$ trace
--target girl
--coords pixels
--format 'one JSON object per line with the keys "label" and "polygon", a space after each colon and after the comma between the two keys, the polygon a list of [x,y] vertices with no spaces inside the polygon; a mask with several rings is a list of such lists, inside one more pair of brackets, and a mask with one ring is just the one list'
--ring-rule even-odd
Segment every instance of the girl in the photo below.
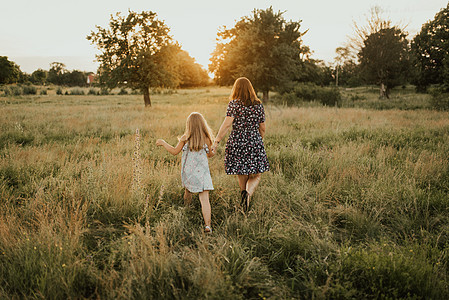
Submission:
{"label": "girl", "polygon": [[171,155],[176,155],[183,151],[182,155],[181,174],[182,184],[185,188],[184,200],[187,205],[191,201],[192,193],[199,193],[199,197],[201,204],[203,217],[205,224],[205,233],[212,233],[211,222],[211,209],[209,199],[209,190],[213,190],[213,186],[208,163],[208,158],[213,157],[214,153],[210,151],[214,138],[213,134],[204,117],[200,113],[194,112],[188,116],[186,123],[186,129],[184,134],[180,139],[176,147],[170,145],[162,139],[156,140],[156,145],[164,147]]}
{"label": "girl", "polygon": [[264,146],[263,139],[266,129],[264,108],[261,102],[258,98],[250,81],[244,77],[236,79],[230,95],[225,119],[222,124],[212,147],[214,153],[220,142],[225,136],[232,124],[232,130],[226,143],[225,156],[225,170],[228,175],[237,175],[238,180],[241,193],[241,205],[246,213],[250,207],[250,198],[254,193],[261,179],[261,173],[265,172],[269,170],[269,165]]}

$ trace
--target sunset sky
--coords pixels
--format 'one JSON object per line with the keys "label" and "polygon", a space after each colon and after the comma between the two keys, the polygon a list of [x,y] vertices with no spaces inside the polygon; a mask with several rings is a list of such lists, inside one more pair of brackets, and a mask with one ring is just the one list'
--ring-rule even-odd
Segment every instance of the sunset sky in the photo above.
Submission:
{"label": "sunset sky", "polygon": [[95,71],[98,65],[94,61],[97,50],[86,40],[86,36],[98,25],[107,28],[110,15],[116,12],[126,13],[129,9],[139,12],[143,10],[156,12],[159,19],[163,19],[171,29],[171,34],[196,61],[207,68],[211,52],[214,50],[217,30],[223,25],[231,27],[242,17],[249,15],[254,8],[266,9],[271,6],[276,10],[285,11],[284,17],[288,20],[302,20],[301,31],[309,30],[303,39],[313,52],[312,58],[332,62],[335,55],[335,48],[343,45],[347,36],[351,34],[353,21],[363,25],[372,6],[380,6],[384,11],[384,17],[390,18],[393,22],[407,25],[407,30],[412,38],[418,32],[423,24],[434,17],[437,12],[448,4],[447,0],[342,0],[338,1],[330,0],[323,1],[289,0],[268,1],[260,0],[229,0],[225,1],[203,0],[178,1],[162,0],[119,0],[82,0],[76,1],[44,0],[38,1],[22,0],[8,1],[2,0],[0,19],[0,56],[5,56],[20,65],[22,71],[30,73],[39,68],[49,70],[49,63],[56,61],[65,63],[69,70]]}

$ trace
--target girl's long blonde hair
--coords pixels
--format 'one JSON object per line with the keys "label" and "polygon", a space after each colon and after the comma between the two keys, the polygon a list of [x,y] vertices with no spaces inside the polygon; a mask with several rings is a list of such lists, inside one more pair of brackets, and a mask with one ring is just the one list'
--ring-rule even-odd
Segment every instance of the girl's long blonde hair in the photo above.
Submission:
{"label": "girl's long blonde hair", "polygon": [[241,77],[237,79],[236,80],[233,86],[229,99],[230,101],[238,99],[246,106],[255,105],[255,104],[259,104],[262,102],[258,98],[254,89],[250,81],[250,80],[245,77]]}
{"label": "girl's long blonde hair", "polygon": [[211,144],[214,139],[214,135],[203,115],[197,112],[192,112],[188,117],[186,123],[186,129],[184,134],[186,137],[189,144],[190,151],[200,151],[205,144]]}

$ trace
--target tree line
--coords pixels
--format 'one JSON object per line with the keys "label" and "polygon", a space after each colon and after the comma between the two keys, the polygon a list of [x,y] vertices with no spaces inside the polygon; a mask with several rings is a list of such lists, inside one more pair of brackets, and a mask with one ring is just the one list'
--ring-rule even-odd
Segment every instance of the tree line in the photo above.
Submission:
{"label": "tree line", "polygon": [[436,14],[434,19],[429,21],[423,25],[420,31],[416,36],[409,40],[408,35],[404,28],[398,25],[393,25],[391,21],[382,19],[378,8],[373,9],[366,26],[355,26],[355,33],[347,45],[336,49],[336,70],[340,75],[340,84],[354,86],[364,84],[377,84],[380,88],[380,96],[388,98],[390,90],[394,87],[408,83],[415,85],[418,92],[426,92],[429,86],[436,86],[441,92],[449,92],[449,4]]}
{"label": "tree line", "polygon": [[230,84],[236,77],[245,76],[254,81],[255,88],[263,93],[264,99],[268,100],[268,91],[288,92],[292,90],[300,83],[310,82],[320,85],[333,84],[347,86],[354,86],[370,84],[379,85],[380,98],[389,98],[390,90],[399,85],[414,84],[418,91],[425,91],[430,85],[436,85],[443,91],[449,92],[449,4],[437,13],[434,19],[423,25],[420,32],[411,40],[407,39],[408,34],[403,27],[394,24],[389,20],[383,19],[378,8],[373,8],[366,26],[355,25],[354,35],[345,46],[336,49],[336,57],[333,66],[327,66],[319,61],[311,59],[311,52],[309,47],[303,44],[301,38],[306,32],[300,30],[301,21],[285,21],[282,12],[276,12],[271,8],[265,10],[255,9],[251,15],[242,18],[231,28],[225,28],[218,33],[218,42],[209,67],[210,71],[214,73],[216,82],[223,85]]}
{"label": "tree line", "polygon": [[[308,31],[301,31],[301,21],[286,21],[282,12],[271,9],[256,9],[236,22],[232,28],[222,27],[217,34],[217,43],[208,67],[217,85],[230,85],[237,77],[246,76],[252,81],[257,91],[261,92],[265,101],[269,100],[269,92],[289,93],[299,84],[310,83],[320,86],[338,85],[351,86],[374,84],[379,86],[380,96],[388,99],[390,90],[399,85],[414,84],[418,91],[425,91],[430,85],[437,85],[442,91],[449,92],[449,5],[436,14],[434,19],[424,24],[418,34],[412,39],[408,39],[408,35],[404,28],[381,17],[378,9],[374,8],[366,26],[355,25],[354,34],[345,46],[336,49],[336,56],[332,66],[311,58],[312,51],[301,39]],[[105,88],[126,87],[141,91],[146,106],[151,105],[150,89],[157,87],[175,88],[200,86],[209,83],[208,74],[172,37],[168,26],[153,12],[128,12],[127,16],[117,13],[110,18],[109,26],[105,28],[98,26],[86,38],[101,51],[96,57],[101,66],[97,69],[98,84]],[[82,77],[88,75],[78,71],[68,72],[62,63],[53,63],[49,71],[38,70],[29,76],[29,81],[70,85],[88,81]],[[0,84],[22,80],[19,67],[5,57],[0,57]]]}
{"label": "tree line", "polygon": [[[107,87],[107,85],[95,79],[92,83],[88,81],[88,75],[96,75],[95,73],[76,70],[69,71],[64,64],[60,62],[51,62],[49,70],[44,70],[40,68],[29,74],[21,71],[19,66],[15,62],[11,61],[5,56],[0,56],[0,84],[12,84],[16,83],[23,84],[29,83],[37,85],[46,85],[51,84],[72,87],[85,87],[93,84],[103,87]],[[209,84],[210,79],[206,71],[185,51],[181,50],[177,55],[178,64],[182,66],[179,71],[182,77],[176,84],[176,86],[172,85],[169,87],[190,87],[203,86]]]}
{"label": "tree line", "polygon": [[[354,38],[345,46],[336,49],[337,56],[333,66],[311,58],[311,49],[303,43],[302,38],[306,31],[301,31],[301,21],[286,21],[281,11],[277,12],[270,8],[253,10],[251,14],[238,20],[232,28],[223,27],[217,34],[217,44],[210,60],[209,70],[214,76],[215,83],[221,85],[231,85],[236,78],[243,76],[248,77],[253,83],[257,91],[262,93],[264,100],[268,100],[270,91],[285,93],[292,91],[298,84],[309,82],[319,85],[338,85],[355,86],[365,84],[375,84],[379,86],[381,97],[388,98],[390,90],[396,86],[410,83],[416,85],[418,91],[424,91],[431,85],[438,85],[443,90],[448,91],[449,73],[449,5],[437,13],[434,19],[423,25],[419,34],[409,41],[405,29],[381,18],[378,10],[374,9],[366,27],[355,26]],[[185,70],[179,62],[179,53],[183,53],[176,41],[169,35],[169,29],[163,21],[158,20],[153,12],[137,13],[130,11],[126,17],[119,13],[112,17],[108,28],[97,27],[87,38],[98,47],[101,53],[97,58],[101,66],[99,72],[101,82],[111,88],[125,84],[135,89],[140,89],[144,95],[145,105],[151,105],[148,89],[158,86],[176,86],[188,76],[176,70]]]}
{"label": "tree line", "polygon": [[89,75],[94,73],[92,72],[85,72],[77,70],[73,70],[71,71],[67,70],[65,64],[58,62],[54,62],[50,64],[50,69],[48,70],[38,69],[30,74],[25,73],[21,71],[19,66],[14,62],[10,61],[6,56],[0,56],[0,84],[19,83],[30,83],[38,85],[44,85],[53,84],[73,87],[74,86],[78,86],[82,87],[88,85],[87,79]]}

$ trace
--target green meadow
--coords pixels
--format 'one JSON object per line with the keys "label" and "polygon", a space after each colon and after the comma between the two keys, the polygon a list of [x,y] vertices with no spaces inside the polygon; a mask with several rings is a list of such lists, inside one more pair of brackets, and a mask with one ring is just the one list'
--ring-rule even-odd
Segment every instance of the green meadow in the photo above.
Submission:
{"label": "green meadow", "polygon": [[407,90],[393,92],[391,100],[377,100],[377,91],[358,89],[343,91],[343,107],[325,107],[311,103],[298,107],[287,107],[275,101],[265,104],[267,132],[264,140],[271,168],[270,172],[265,173],[252,201],[252,210],[245,216],[239,208],[239,192],[236,178],[224,173],[224,145],[220,145],[216,156],[209,160],[215,190],[211,194],[213,235],[204,235],[199,200],[195,195],[193,207],[184,207],[180,173],[180,156],[173,156],[155,145],[156,138],[163,138],[173,145],[183,133],[187,116],[194,110],[202,113],[216,133],[224,117],[230,88],[210,87],[153,94],[151,108],[144,108],[142,95],[34,95],[0,98],[0,298],[63,299],[293,299],[449,299],[449,113],[429,110],[428,96],[416,94]]}

